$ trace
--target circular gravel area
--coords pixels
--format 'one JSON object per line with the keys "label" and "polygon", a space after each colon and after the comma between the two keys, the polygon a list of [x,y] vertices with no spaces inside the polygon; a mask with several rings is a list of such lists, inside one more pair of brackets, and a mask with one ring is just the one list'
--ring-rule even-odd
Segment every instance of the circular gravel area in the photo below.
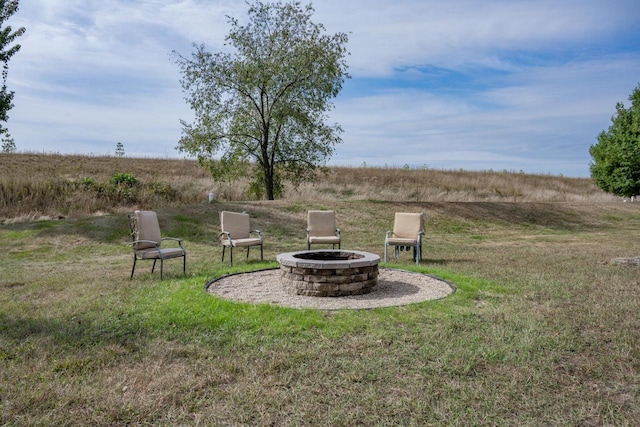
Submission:
{"label": "circular gravel area", "polygon": [[264,303],[293,308],[311,308],[325,310],[350,309],[362,309],[406,305],[431,300],[441,299],[453,293],[456,288],[451,284],[441,279],[427,275],[403,270],[388,268],[380,268],[379,272],[377,289],[369,294],[337,297],[315,297],[286,294],[280,281],[280,268],[236,274],[221,277],[207,283],[206,288],[207,292],[229,300],[251,303]]}

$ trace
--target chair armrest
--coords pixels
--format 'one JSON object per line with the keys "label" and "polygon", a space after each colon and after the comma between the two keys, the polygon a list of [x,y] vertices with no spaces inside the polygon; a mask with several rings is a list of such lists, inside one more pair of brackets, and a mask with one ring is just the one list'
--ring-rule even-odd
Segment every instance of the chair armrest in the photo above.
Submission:
{"label": "chair armrest", "polygon": [[153,244],[157,247],[159,246],[159,242],[148,240],[134,240],[136,241],[126,242],[127,245],[131,245],[132,246],[139,243],[149,243]]}
{"label": "chair armrest", "polygon": [[338,228],[336,228],[336,231],[335,229],[337,237],[340,238],[340,229]]}
{"label": "chair armrest", "polygon": [[175,241],[182,242],[183,239],[179,238],[168,237],[164,237],[160,239],[162,240],[160,241],[169,240]]}
{"label": "chair armrest", "polygon": [[178,238],[168,237],[164,237],[160,239],[162,240],[160,241],[166,241],[164,240],[170,241],[174,241],[178,242],[179,247],[183,249],[185,248],[182,245],[182,240],[184,239]]}
{"label": "chair armrest", "polygon": [[260,230],[256,229],[257,230],[252,230],[251,229],[250,234],[253,233],[257,233],[260,240],[262,241],[262,235]]}

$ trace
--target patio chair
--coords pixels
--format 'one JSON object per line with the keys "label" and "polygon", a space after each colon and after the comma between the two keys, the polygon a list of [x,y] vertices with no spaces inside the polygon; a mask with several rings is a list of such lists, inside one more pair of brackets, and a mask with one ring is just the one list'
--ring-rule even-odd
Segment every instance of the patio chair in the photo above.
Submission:
{"label": "patio chair", "polygon": [[413,249],[413,258],[417,265],[421,261],[422,253],[422,237],[424,233],[423,218],[423,213],[401,213],[397,212],[395,214],[393,231],[387,231],[385,236],[384,259],[386,263],[388,258],[387,253],[389,246],[394,246],[394,253],[396,261],[399,257],[399,251]]}
{"label": "patio chair", "polygon": [[340,229],[336,228],[335,221],[335,211],[331,210],[322,211],[320,210],[309,210],[307,217],[307,249],[310,250],[311,244],[331,244],[334,249],[336,244],[338,245],[338,249],[340,249],[341,241]]}
{"label": "patio chair", "polygon": [[[247,247],[247,252],[246,256],[248,259],[250,247],[255,246],[260,246],[260,259],[263,260],[263,239],[260,230],[251,230],[250,225],[250,216],[246,213],[239,213],[227,211],[221,211],[220,215],[221,233],[219,234],[223,248],[222,255],[222,262],[224,259],[226,246],[230,248],[230,262],[233,266],[233,247]],[[258,236],[252,238],[252,233]]]}
{"label": "patio chair", "polygon": [[[163,275],[163,268],[164,260],[183,257],[183,274],[186,274],[186,252],[182,244],[182,239],[167,237],[161,237],[161,234],[156,212],[154,211],[144,211],[136,210],[133,215],[128,215],[129,224],[131,232],[132,241],[127,243],[133,247],[133,264],[130,279],[133,278],[137,260],[153,260],[152,273],[154,272],[157,260],[160,260],[160,278],[162,281]],[[162,242],[172,241],[177,243],[178,247],[161,247]]]}

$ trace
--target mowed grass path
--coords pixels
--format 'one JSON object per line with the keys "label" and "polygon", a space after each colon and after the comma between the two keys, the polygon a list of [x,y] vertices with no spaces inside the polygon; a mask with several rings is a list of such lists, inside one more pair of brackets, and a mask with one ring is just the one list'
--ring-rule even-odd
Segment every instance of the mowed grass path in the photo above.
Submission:
{"label": "mowed grass path", "polygon": [[[201,204],[157,210],[164,235],[183,237],[188,251],[187,276],[182,276],[180,261],[166,262],[164,282],[149,273],[151,263],[139,263],[134,280],[129,280],[131,263],[126,214],[1,225],[0,236],[0,425],[584,425],[637,425],[640,415],[640,268],[611,264],[611,258],[639,256],[640,205],[629,203],[412,203],[353,201],[311,203],[280,201]],[[393,211],[425,212],[427,233],[422,264],[414,268],[407,254],[397,266],[439,276],[456,284],[456,294],[439,301],[373,310],[328,312],[243,304],[222,300],[203,291],[206,281],[223,274],[272,266],[277,253],[304,248],[305,213],[308,209],[336,209],[345,247],[382,254],[384,232],[392,226]],[[248,211],[265,236],[265,263],[238,256],[234,269],[220,262],[217,213],[223,209]]]}

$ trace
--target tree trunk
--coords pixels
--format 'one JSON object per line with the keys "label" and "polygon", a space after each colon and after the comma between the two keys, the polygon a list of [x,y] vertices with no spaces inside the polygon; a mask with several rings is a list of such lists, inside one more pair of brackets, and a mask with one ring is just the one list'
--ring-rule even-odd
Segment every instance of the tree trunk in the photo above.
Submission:
{"label": "tree trunk", "polygon": [[267,200],[274,200],[274,192],[273,183],[272,179],[268,178],[265,183],[266,189]]}
{"label": "tree trunk", "polygon": [[267,200],[275,200],[274,193],[274,186],[273,173],[274,173],[272,165],[265,165],[263,169],[264,175],[264,180]]}

